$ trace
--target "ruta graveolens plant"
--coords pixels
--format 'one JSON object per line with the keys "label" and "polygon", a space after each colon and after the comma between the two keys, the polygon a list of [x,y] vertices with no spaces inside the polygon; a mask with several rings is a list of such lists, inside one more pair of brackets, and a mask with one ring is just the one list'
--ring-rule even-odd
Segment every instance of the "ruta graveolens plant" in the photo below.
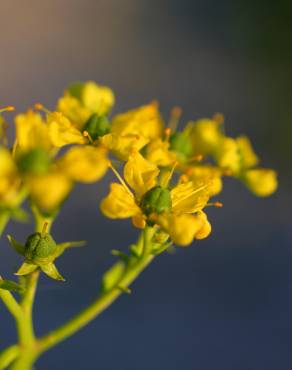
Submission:
{"label": "ruta graveolens plant", "polygon": [[[39,103],[26,112],[15,115],[15,140],[10,144],[6,134],[8,113],[13,107],[3,108],[0,112],[0,229],[1,235],[10,219],[21,221],[26,218],[26,211],[21,207],[27,199],[35,221],[35,230],[23,241],[19,242],[15,236],[7,236],[11,245],[19,255],[19,267],[15,274],[19,281],[0,278],[0,298],[15,320],[18,336],[17,343],[3,350],[0,355],[0,369],[29,370],[43,353],[72,335],[95,318],[110,305],[123,293],[129,293],[131,284],[152,260],[171,248],[188,246],[196,239],[204,239],[212,232],[206,211],[209,206],[222,206],[218,201],[210,200],[222,190],[222,178],[227,176],[236,178],[257,196],[264,197],[273,193],[278,185],[274,170],[258,167],[259,159],[246,135],[235,138],[226,136],[224,128],[224,116],[216,113],[210,120],[206,118],[188,122],[183,129],[177,129],[182,111],[177,107],[172,109],[168,122],[163,121],[157,101],[113,116],[110,113],[114,104],[114,94],[109,88],[90,81],[69,86],[57,103],[54,111],[49,111]],[[58,259],[68,248],[82,246],[84,242],[64,242],[58,245],[51,232],[51,228],[64,203],[76,183],[93,183],[105,176],[109,168],[115,173],[117,181],[110,184],[109,194],[101,201],[100,208],[105,216],[112,219],[131,218],[133,226],[141,230],[141,234],[136,243],[131,243],[126,253],[118,250],[111,251],[118,260],[103,276],[99,296],[86,308],[70,320],[43,337],[36,337],[33,325],[33,306],[39,275],[43,273],[62,284],[66,273],[57,271]]]}

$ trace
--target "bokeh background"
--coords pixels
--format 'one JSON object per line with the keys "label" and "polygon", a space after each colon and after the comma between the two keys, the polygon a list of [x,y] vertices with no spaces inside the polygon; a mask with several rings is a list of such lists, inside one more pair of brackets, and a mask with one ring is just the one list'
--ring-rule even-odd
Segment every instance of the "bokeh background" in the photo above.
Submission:
{"label": "bokeh background", "polygon": [[[112,87],[117,96],[116,113],[158,99],[166,115],[174,104],[183,108],[183,120],[212,116],[214,112],[224,112],[228,135],[246,133],[251,137],[265,165],[279,170],[280,189],[274,196],[268,199],[255,199],[241,184],[228,180],[220,199],[224,204],[224,209],[209,209],[214,231],[211,237],[173,255],[165,254],[151,265],[134,285],[132,295],[124,296],[94,322],[75,336],[43,356],[37,364],[37,369],[112,370],[194,370],[290,370],[292,365],[292,279],[291,183],[292,91],[292,1],[164,0],[25,0],[2,0],[0,17],[0,99],[1,105],[12,104],[22,111],[39,100],[51,109],[66,85],[71,81],[92,79]],[[58,264],[67,281],[59,284],[42,277],[35,310],[37,334],[42,334],[66,320],[92,300],[99,290],[99,280],[103,272],[115,259],[109,254],[112,248],[124,248],[137,236],[129,222],[113,222],[102,217],[98,208],[99,199],[107,192],[107,181],[89,187],[79,186],[65,206],[53,230],[57,241],[87,239],[89,245],[82,250],[73,250],[62,257]],[[3,238],[1,242],[0,272],[7,278],[21,262]],[[0,308],[0,348],[15,341],[15,330],[9,316]],[[7,231],[21,240],[31,231],[31,226],[10,224]]]}

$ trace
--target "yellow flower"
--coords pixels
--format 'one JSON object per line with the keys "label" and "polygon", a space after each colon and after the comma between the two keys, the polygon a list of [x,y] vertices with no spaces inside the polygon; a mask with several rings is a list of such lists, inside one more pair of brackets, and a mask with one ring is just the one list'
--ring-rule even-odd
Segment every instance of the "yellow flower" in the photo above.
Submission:
{"label": "yellow flower", "polygon": [[111,89],[105,86],[98,85],[93,81],[88,81],[84,83],[77,83],[73,84],[65,91],[64,96],[60,98],[57,104],[57,110],[61,112],[73,123],[75,127],[81,130],[86,122],[93,113],[95,113],[100,116],[107,114],[111,109],[115,100],[114,95]]}
{"label": "yellow flower", "polygon": [[196,215],[184,214],[178,215],[174,214],[170,214],[158,216],[157,221],[160,225],[170,236],[174,243],[180,246],[187,246],[192,243],[193,239],[203,239],[209,236],[211,232],[211,226],[204,212],[200,212]]}
{"label": "yellow flower", "polygon": [[240,154],[236,140],[230,137],[225,137],[221,139],[220,143],[217,148],[215,154],[215,158],[216,162],[220,168],[230,171],[233,175],[238,173],[240,171],[241,167],[241,158]]}
{"label": "yellow flower", "polygon": [[188,168],[184,171],[190,180],[198,184],[205,183],[209,183],[209,188],[208,186],[210,196],[214,196],[218,194],[222,191],[223,186],[222,179],[222,171],[217,167],[209,165],[197,165]]}
{"label": "yellow flower", "polygon": [[73,181],[75,181],[87,183],[91,183],[99,180],[106,172],[108,167],[107,152],[104,148],[91,146],[76,146],[69,149],[64,156],[57,161],[57,165],[61,172]]}
{"label": "yellow flower", "polygon": [[109,133],[99,138],[99,143],[105,147],[113,153],[118,159],[123,160],[127,160],[130,154],[135,151],[139,151],[146,145],[148,141],[145,137],[137,135],[129,134],[122,136],[115,134]]}
{"label": "yellow flower", "polygon": [[29,176],[25,180],[29,190],[30,196],[37,207],[47,212],[53,211],[59,208],[61,204],[65,199],[69,193],[72,187],[72,184],[68,177],[60,172],[56,171],[52,171],[45,175],[41,175]]}
{"label": "yellow flower", "polygon": [[252,147],[250,140],[245,136],[241,136],[236,139],[236,141],[237,145],[241,159],[241,167],[244,168],[250,168],[255,166],[259,163],[259,159]]}
{"label": "yellow flower", "polygon": [[114,104],[115,100],[114,95],[111,89],[105,86],[98,85],[93,81],[89,81],[84,84],[81,93],[81,100],[84,106],[89,109],[92,113],[96,113],[99,115],[103,115],[107,114]]}
{"label": "yellow flower", "polygon": [[54,113],[49,113],[47,117],[49,134],[51,141],[55,147],[61,147],[70,144],[84,144],[88,141],[84,136],[69,120],[69,119],[59,112],[52,112]]}
{"label": "yellow flower", "polygon": [[162,139],[158,138],[149,143],[146,148],[146,152],[145,157],[151,162],[157,165],[158,166],[167,166],[171,165],[175,162],[177,158],[176,153],[170,151],[170,144],[168,140],[163,141]]}
{"label": "yellow flower", "polygon": [[112,124],[112,133],[116,135],[122,136],[131,135],[138,135],[150,140],[160,137],[163,131],[163,122],[159,112],[157,103],[150,103],[150,104],[131,110],[125,113],[119,114],[113,117]]}
{"label": "yellow flower", "polygon": [[84,107],[80,101],[75,97],[66,92],[63,97],[62,97],[58,100],[57,107],[57,111],[59,111],[65,115],[73,124],[80,132],[82,130],[86,121],[88,120],[92,113],[88,108]]}
{"label": "yellow flower", "polygon": [[191,136],[194,151],[194,155],[200,154],[205,156],[214,153],[218,146],[222,138],[221,125],[216,120],[212,119],[201,119],[197,121],[190,124],[190,138]]}
{"label": "yellow flower", "polygon": [[277,180],[277,175],[275,171],[271,169],[257,168],[255,169],[250,169],[244,172],[243,180],[247,187],[256,195],[261,197],[265,197],[270,195],[276,191],[278,185]]}
{"label": "yellow flower", "polygon": [[40,147],[48,151],[52,148],[52,144],[49,136],[48,127],[42,117],[40,113],[29,110],[27,113],[17,115],[15,119],[16,131],[17,148],[22,151],[28,151],[37,147]]}
{"label": "yellow flower", "polygon": [[20,187],[21,180],[18,174],[17,167],[15,163],[9,150],[5,149],[7,148],[0,147],[0,204],[8,206],[13,204],[16,196]]}
{"label": "yellow flower", "polygon": [[[126,182],[116,173],[120,180],[121,184],[113,183],[111,186],[109,195],[102,201],[100,206],[103,213],[108,217],[113,219],[126,218],[131,217],[133,224],[137,227],[143,228],[147,222],[158,225],[169,234],[176,244],[181,245],[189,244],[197,235],[201,238],[208,235],[211,229],[207,227],[207,220],[202,215],[202,210],[209,200],[208,185],[204,184],[199,187],[192,182],[182,183],[170,190],[166,187],[159,186],[157,180],[159,172],[158,168],[149,162],[138,153],[133,153],[129,158],[124,168],[124,177]],[[134,190],[132,193],[128,185]]]}

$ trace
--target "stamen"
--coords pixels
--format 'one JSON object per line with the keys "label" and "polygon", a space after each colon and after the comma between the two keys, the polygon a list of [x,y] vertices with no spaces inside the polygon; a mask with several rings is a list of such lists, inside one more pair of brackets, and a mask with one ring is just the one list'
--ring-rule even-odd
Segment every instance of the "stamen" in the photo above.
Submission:
{"label": "stamen", "polygon": [[132,196],[133,196],[133,194],[121,176],[118,172],[113,166],[110,160],[108,163],[109,168],[111,168],[111,169],[116,176],[120,182],[121,184],[128,193]]}
{"label": "stamen", "polygon": [[222,124],[225,120],[225,118],[223,114],[221,113],[215,113],[213,116],[213,120],[219,124]]}
{"label": "stamen", "polygon": [[46,108],[42,105],[44,104],[39,103],[35,103],[37,104],[34,104],[34,108],[37,110],[40,110],[46,113],[47,114],[51,114],[51,111],[50,111]]}
{"label": "stamen", "polygon": [[15,158],[16,154],[16,150],[18,145],[18,141],[19,140],[15,139],[12,149],[12,157]]}
{"label": "stamen", "polygon": [[171,133],[171,128],[169,127],[167,128],[166,128],[164,132],[165,136],[165,141],[169,141],[169,140]]}
{"label": "stamen", "polygon": [[204,158],[205,157],[201,154],[197,154],[199,155],[196,155],[188,159],[188,162],[196,161],[201,162]]}
{"label": "stamen", "polygon": [[149,103],[155,108],[158,109],[159,105],[159,104],[158,100],[154,100]]}
{"label": "stamen", "polygon": [[173,107],[170,113],[170,119],[169,117],[168,127],[172,130],[170,131],[175,132],[177,128],[179,121],[180,118],[182,114],[182,110],[180,107],[176,106],[174,107]]}
{"label": "stamen", "polygon": [[207,203],[206,206],[212,206],[216,207],[221,208],[223,207],[223,203],[217,201],[212,203]]}
{"label": "stamen", "polygon": [[166,187],[167,187],[173,175],[174,171],[178,164],[177,160],[176,163],[175,161],[171,169],[163,182],[163,186]]}
{"label": "stamen", "polygon": [[88,132],[89,131],[84,130],[83,132],[83,136],[88,138],[89,141],[92,145],[94,142],[94,141]]}
{"label": "stamen", "polygon": [[14,111],[15,109],[15,107],[13,106],[8,106],[0,109],[0,113],[7,111]]}

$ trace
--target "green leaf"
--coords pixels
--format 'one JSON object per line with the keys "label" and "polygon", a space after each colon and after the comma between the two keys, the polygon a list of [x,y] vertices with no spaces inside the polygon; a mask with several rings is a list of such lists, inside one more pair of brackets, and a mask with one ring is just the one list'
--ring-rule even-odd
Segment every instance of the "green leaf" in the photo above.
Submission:
{"label": "green leaf", "polygon": [[8,290],[11,291],[21,293],[24,291],[24,288],[20,285],[16,283],[13,281],[9,280],[5,280],[1,278],[0,279],[0,289]]}
{"label": "green leaf", "polygon": [[119,261],[113,265],[104,275],[102,279],[102,291],[107,291],[114,287],[120,280],[123,275],[124,271],[125,271],[126,265],[124,261]]}
{"label": "green leaf", "polygon": [[57,268],[54,263],[48,263],[50,264],[41,265],[40,267],[41,269],[45,274],[53,279],[60,281],[65,281],[65,280],[62,275],[61,275],[57,269]]}
{"label": "green leaf", "polygon": [[24,245],[21,244],[14,239],[11,235],[7,235],[8,240],[11,246],[20,254],[24,255]]}
{"label": "green leaf", "polygon": [[28,262],[24,262],[17,272],[16,271],[15,275],[26,275],[32,272],[38,268],[38,266],[30,263]]}

